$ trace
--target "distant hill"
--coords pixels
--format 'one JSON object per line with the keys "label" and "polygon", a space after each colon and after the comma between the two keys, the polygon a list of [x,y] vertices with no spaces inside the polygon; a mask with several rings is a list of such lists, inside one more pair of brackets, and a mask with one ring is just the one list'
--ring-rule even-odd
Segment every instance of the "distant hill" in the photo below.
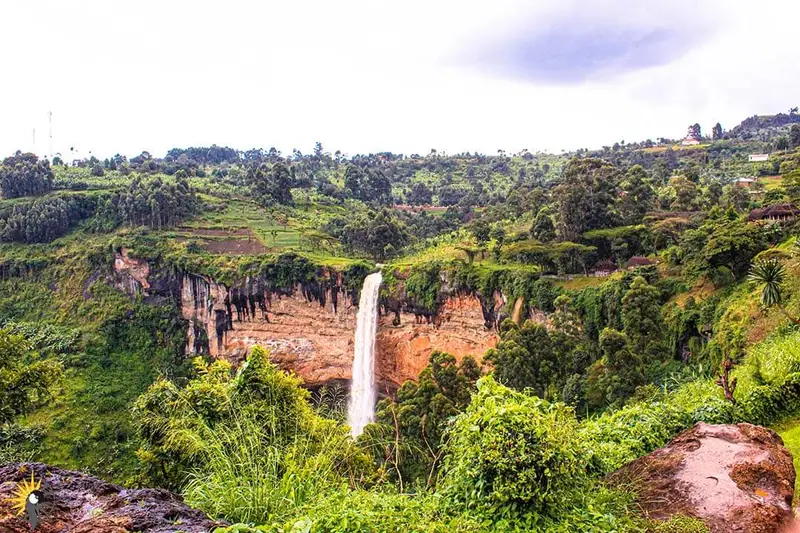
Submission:
{"label": "distant hill", "polygon": [[731,137],[746,139],[757,137],[767,134],[775,133],[775,129],[781,129],[795,123],[800,123],[800,114],[796,113],[779,113],[774,115],[755,115],[744,120],[727,134]]}

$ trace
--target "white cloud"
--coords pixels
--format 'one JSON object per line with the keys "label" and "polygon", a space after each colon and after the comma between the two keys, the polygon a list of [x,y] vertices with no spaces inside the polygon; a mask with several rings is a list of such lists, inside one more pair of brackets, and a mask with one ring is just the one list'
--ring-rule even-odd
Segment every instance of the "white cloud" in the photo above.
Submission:
{"label": "white cloud", "polygon": [[[686,13],[711,14],[716,30],[671,63],[606,79],[557,87],[503,78],[452,61],[453,55],[485,38],[520,30],[521,24],[543,24],[554,10],[585,10],[589,0],[565,2],[471,2],[410,0],[405,2],[344,1],[244,2],[27,0],[0,5],[4,28],[0,39],[5,75],[0,90],[0,155],[31,148],[31,130],[36,127],[39,154],[47,154],[47,111],[54,112],[55,151],[67,152],[69,145],[104,156],[119,152],[132,156],[145,149],[159,156],[173,146],[226,144],[240,149],[275,146],[286,152],[295,147],[309,152],[315,142],[350,153],[384,150],[409,153],[440,149],[446,152],[577,148],[682,134],[689,123],[699,121],[706,130],[718,120],[729,128],[748,115],[780,111],[796,104],[800,52],[793,42],[793,23],[800,10],[792,1],[669,3],[685,19]],[[669,12],[636,7],[634,17],[667,17]],[[604,0],[611,14],[619,10]]]}

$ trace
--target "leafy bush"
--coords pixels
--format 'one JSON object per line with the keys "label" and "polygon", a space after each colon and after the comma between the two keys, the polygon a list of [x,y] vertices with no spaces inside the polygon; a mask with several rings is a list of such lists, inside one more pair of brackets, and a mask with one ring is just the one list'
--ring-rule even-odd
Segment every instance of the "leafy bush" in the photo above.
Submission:
{"label": "leafy bush", "polygon": [[711,423],[731,423],[736,421],[733,406],[722,397],[721,389],[710,381],[700,381],[684,385],[677,392],[670,394],[658,393],[647,401],[640,401],[583,422],[580,427],[579,438],[587,443],[591,471],[602,475],[617,469],[625,464],[662,446],[679,433],[700,421]]}
{"label": "leafy bush", "polygon": [[413,300],[416,306],[429,312],[435,312],[438,307],[438,294],[442,283],[440,275],[441,265],[437,263],[425,263],[414,265],[410,270],[405,285],[408,296]]}
{"label": "leafy bush", "polygon": [[739,405],[741,418],[749,422],[761,425],[768,425],[776,422],[788,416],[796,414],[800,409],[800,373],[792,373],[774,385],[765,385],[753,388],[741,400]]}
{"label": "leafy bush", "polygon": [[8,330],[0,329],[0,386],[0,425],[11,422],[18,416],[29,412],[51,399],[55,388],[63,377],[63,369],[61,363],[54,359],[40,359],[37,353],[31,351],[30,345],[22,336],[11,334]]}
{"label": "leafy bush", "polygon": [[446,448],[444,492],[467,507],[485,512],[494,517],[515,518],[529,525],[533,525],[570,507],[572,498],[585,481],[585,450],[579,438],[577,421],[571,409],[562,404],[552,403],[508,389],[488,376],[478,381],[478,390],[466,411],[455,419]]}

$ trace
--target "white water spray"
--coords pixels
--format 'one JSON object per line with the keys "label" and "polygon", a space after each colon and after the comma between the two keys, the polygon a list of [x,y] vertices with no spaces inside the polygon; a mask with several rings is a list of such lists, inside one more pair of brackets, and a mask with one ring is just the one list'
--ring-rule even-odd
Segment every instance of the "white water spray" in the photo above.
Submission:
{"label": "white water spray", "polygon": [[348,423],[351,429],[351,433],[355,438],[362,433],[364,427],[372,421],[374,416],[376,399],[376,391],[374,375],[375,359],[375,340],[378,322],[379,291],[382,280],[382,274],[378,272],[369,275],[365,278],[360,297],[355,336],[355,350],[352,371],[352,378],[348,411]]}

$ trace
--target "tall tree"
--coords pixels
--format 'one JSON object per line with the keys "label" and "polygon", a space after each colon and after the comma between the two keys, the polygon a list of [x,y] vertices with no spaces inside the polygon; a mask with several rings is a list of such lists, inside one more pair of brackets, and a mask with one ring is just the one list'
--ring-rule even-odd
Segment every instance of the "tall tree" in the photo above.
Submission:
{"label": "tall tree", "polygon": [[564,171],[564,182],[555,189],[555,199],[558,206],[558,215],[557,232],[560,240],[577,242],[583,233],[592,229],[615,226],[618,221],[611,210],[616,194],[616,188],[619,181],[619,171],[611,164],[603,160],[591,159],[573,159],[567,165]]}
{"label": "tall tree", "polygon": [[622,299],[622,321],[625,333],[628,337],[634,350],[640,354],[645,354],[649,345],[660,341],[662,334],[663,322],[661,317],[660,298],[660,292],[656,287],[649,285],[643,277],[637,276],[633,281],[628,291]]}
{"label": "tall tree", "polygon": [[509,320],[503,323],[504,333],[496,348],[489,351],[485,359],[494,365],[496,379],[502,383],[518,390],[528,389],[538,396],[546,399],[561,391],[553,388],[558,382],[560,361],[553,347],[548,331],[541,325],[527,321],[521,328]]}
{"label": "tall tree", "polygon": [[15,155],[5,158],[0,165],[0,198],[15,198],[25,196],[41,195],[53,189],[53,173],[47,160],[39,160],[35,154],[17,151]]}
{"label": "tall tree", "polygon": [[590,367],[587,382],[587,398],[592,405],[599,407],[616,404],[631,396],[638,386],[645,383],[641,357],[630,349],[627,336],[623,333],[606,327],[600,335],[600,348],[603,356]]}
{"label": "tall tree", "polygon": [[790,143],[792,148],[796,148],[796,147],[800,146],[800,124],[793,124],[790,129]]}
{"label": "tall tree", "polygon": [[721,125],[719,122],[713,127],[712,132],[712,139],[715,140],[719,140],[723,138],[723,130]]}
{"label": "tall tree", "polygon": [[481,373],[477,364],[471,357],[465,357],[459,364],[454,356],[434,350],[429,359],[429,365],[421,372],[417,381],[409,380],[397,391],[396,401],[390,397],[379,402],[376,411],[376,423],[367,426],[360,440],[373,450],[379,463],[385,464],[401,484],[418,482],[428,487],[435,482],[443,454],[442,449],[449,420],[464,410],[469,403],[475,384]]}
{"label": "tall tree", "polygon": [[629,169],[621,185],[623,190],[618,199],[618,209],[623,223],[630,225],[639,223],[647,212],[653,208],[654,192],[653,188],[650,183],[647,173],[641,165],[635,165]]}
{"label": "tall tree", "polygon": [[407,196],[407,202],[412,205],[424,205],[431,204],[432,198],[432,193],[429,187],[424,182],[416,182]]}

